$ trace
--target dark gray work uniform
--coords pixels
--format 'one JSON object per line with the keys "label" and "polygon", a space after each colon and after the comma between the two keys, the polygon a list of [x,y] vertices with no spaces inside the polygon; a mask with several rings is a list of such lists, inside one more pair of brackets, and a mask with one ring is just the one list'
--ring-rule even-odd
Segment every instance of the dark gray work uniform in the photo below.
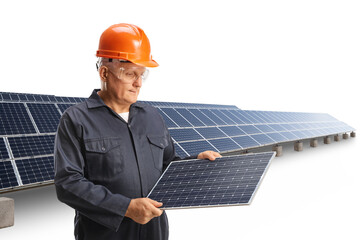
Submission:
{"label": "dark gray work uniform", "polygon": [[107,240],[132,239],[160,240],[168,239],[168,222],[165,212],[159,217],[153,219],[143,226],[124,216],[131,199],[135,198],[146,197],[160,176],[164,168],[172,161],[178,159],[175,155],[174,146],[166,126],[161,116],[154,107],[141,103],[131,104],[128,123],[106,106],[97,93],[98,90],[94,90],[91,96],[84,102],[67,109],[61,118],[55,141],[55,183],[58,199],[75,209],[75,237],[79,240]]}

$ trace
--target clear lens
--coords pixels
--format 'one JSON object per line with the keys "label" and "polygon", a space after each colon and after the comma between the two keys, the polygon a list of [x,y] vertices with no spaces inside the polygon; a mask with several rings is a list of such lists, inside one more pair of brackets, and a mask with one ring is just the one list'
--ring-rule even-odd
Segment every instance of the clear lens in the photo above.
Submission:
{"label": "clear lens", "polygon": [[125,83],[132,83],[136,81],[140,78],[143,82],[144,81],[147,79],[149,72],[149,70],[143,67],[120,67],[118,70],[117,77]]}
{"label": "clear lens", "polygon": [[114,63],[113,67],[109,68],[109,71],[113,74],[124,83],[133,83],[139,79],[140,79],[144,82],[147,78],[149,74],[149,70],[147,68],[140,66],[138,66],[130,62],[121,62],[115,61],[112,63]]}

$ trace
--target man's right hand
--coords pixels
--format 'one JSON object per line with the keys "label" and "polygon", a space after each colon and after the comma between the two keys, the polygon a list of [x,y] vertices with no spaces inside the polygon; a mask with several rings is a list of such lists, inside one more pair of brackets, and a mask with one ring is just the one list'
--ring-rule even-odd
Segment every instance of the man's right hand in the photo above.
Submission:
{"label": "man's right hand", "polygon": [[163,210],[157,209],[162,206],[162,203],[153,200],[148,198],[138,198],[136,199],[132,199],[130,203],[126,212],[125,216],[130,218],[136,222],[141,224],[145,224],[149,222],[152,218],[161,216],[163,212]]}

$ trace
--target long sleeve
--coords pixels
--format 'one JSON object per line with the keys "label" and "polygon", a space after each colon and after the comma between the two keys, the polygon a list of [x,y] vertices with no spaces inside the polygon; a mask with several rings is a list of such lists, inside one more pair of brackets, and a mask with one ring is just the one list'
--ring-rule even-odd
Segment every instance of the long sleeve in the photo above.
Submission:
{"label": "long sleeve", "polygon": [[81,125],[75,124],[65,112],[61,119],[56,136],[54,153],[55,161],[55,178],[54,180],[58,199],[62,202],[70,206],[86,217],[94,221],[115,231],[117,231],[124,217],[131,199],[119,194],[115,194],[109,191],[105,186],[101,185],[95,184],[87,179],[85,171],[86,167],[81,138]]}

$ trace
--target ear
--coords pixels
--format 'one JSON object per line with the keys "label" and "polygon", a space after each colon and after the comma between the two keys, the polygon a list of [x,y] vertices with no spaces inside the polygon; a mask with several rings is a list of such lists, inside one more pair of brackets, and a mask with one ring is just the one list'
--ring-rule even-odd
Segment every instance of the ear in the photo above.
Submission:
{"label": "ear", "polygon": [[107,82],[106,81],[108,76],[108,68],[106,66],[102,65],[99,69],[99,74],[101,81]]}

